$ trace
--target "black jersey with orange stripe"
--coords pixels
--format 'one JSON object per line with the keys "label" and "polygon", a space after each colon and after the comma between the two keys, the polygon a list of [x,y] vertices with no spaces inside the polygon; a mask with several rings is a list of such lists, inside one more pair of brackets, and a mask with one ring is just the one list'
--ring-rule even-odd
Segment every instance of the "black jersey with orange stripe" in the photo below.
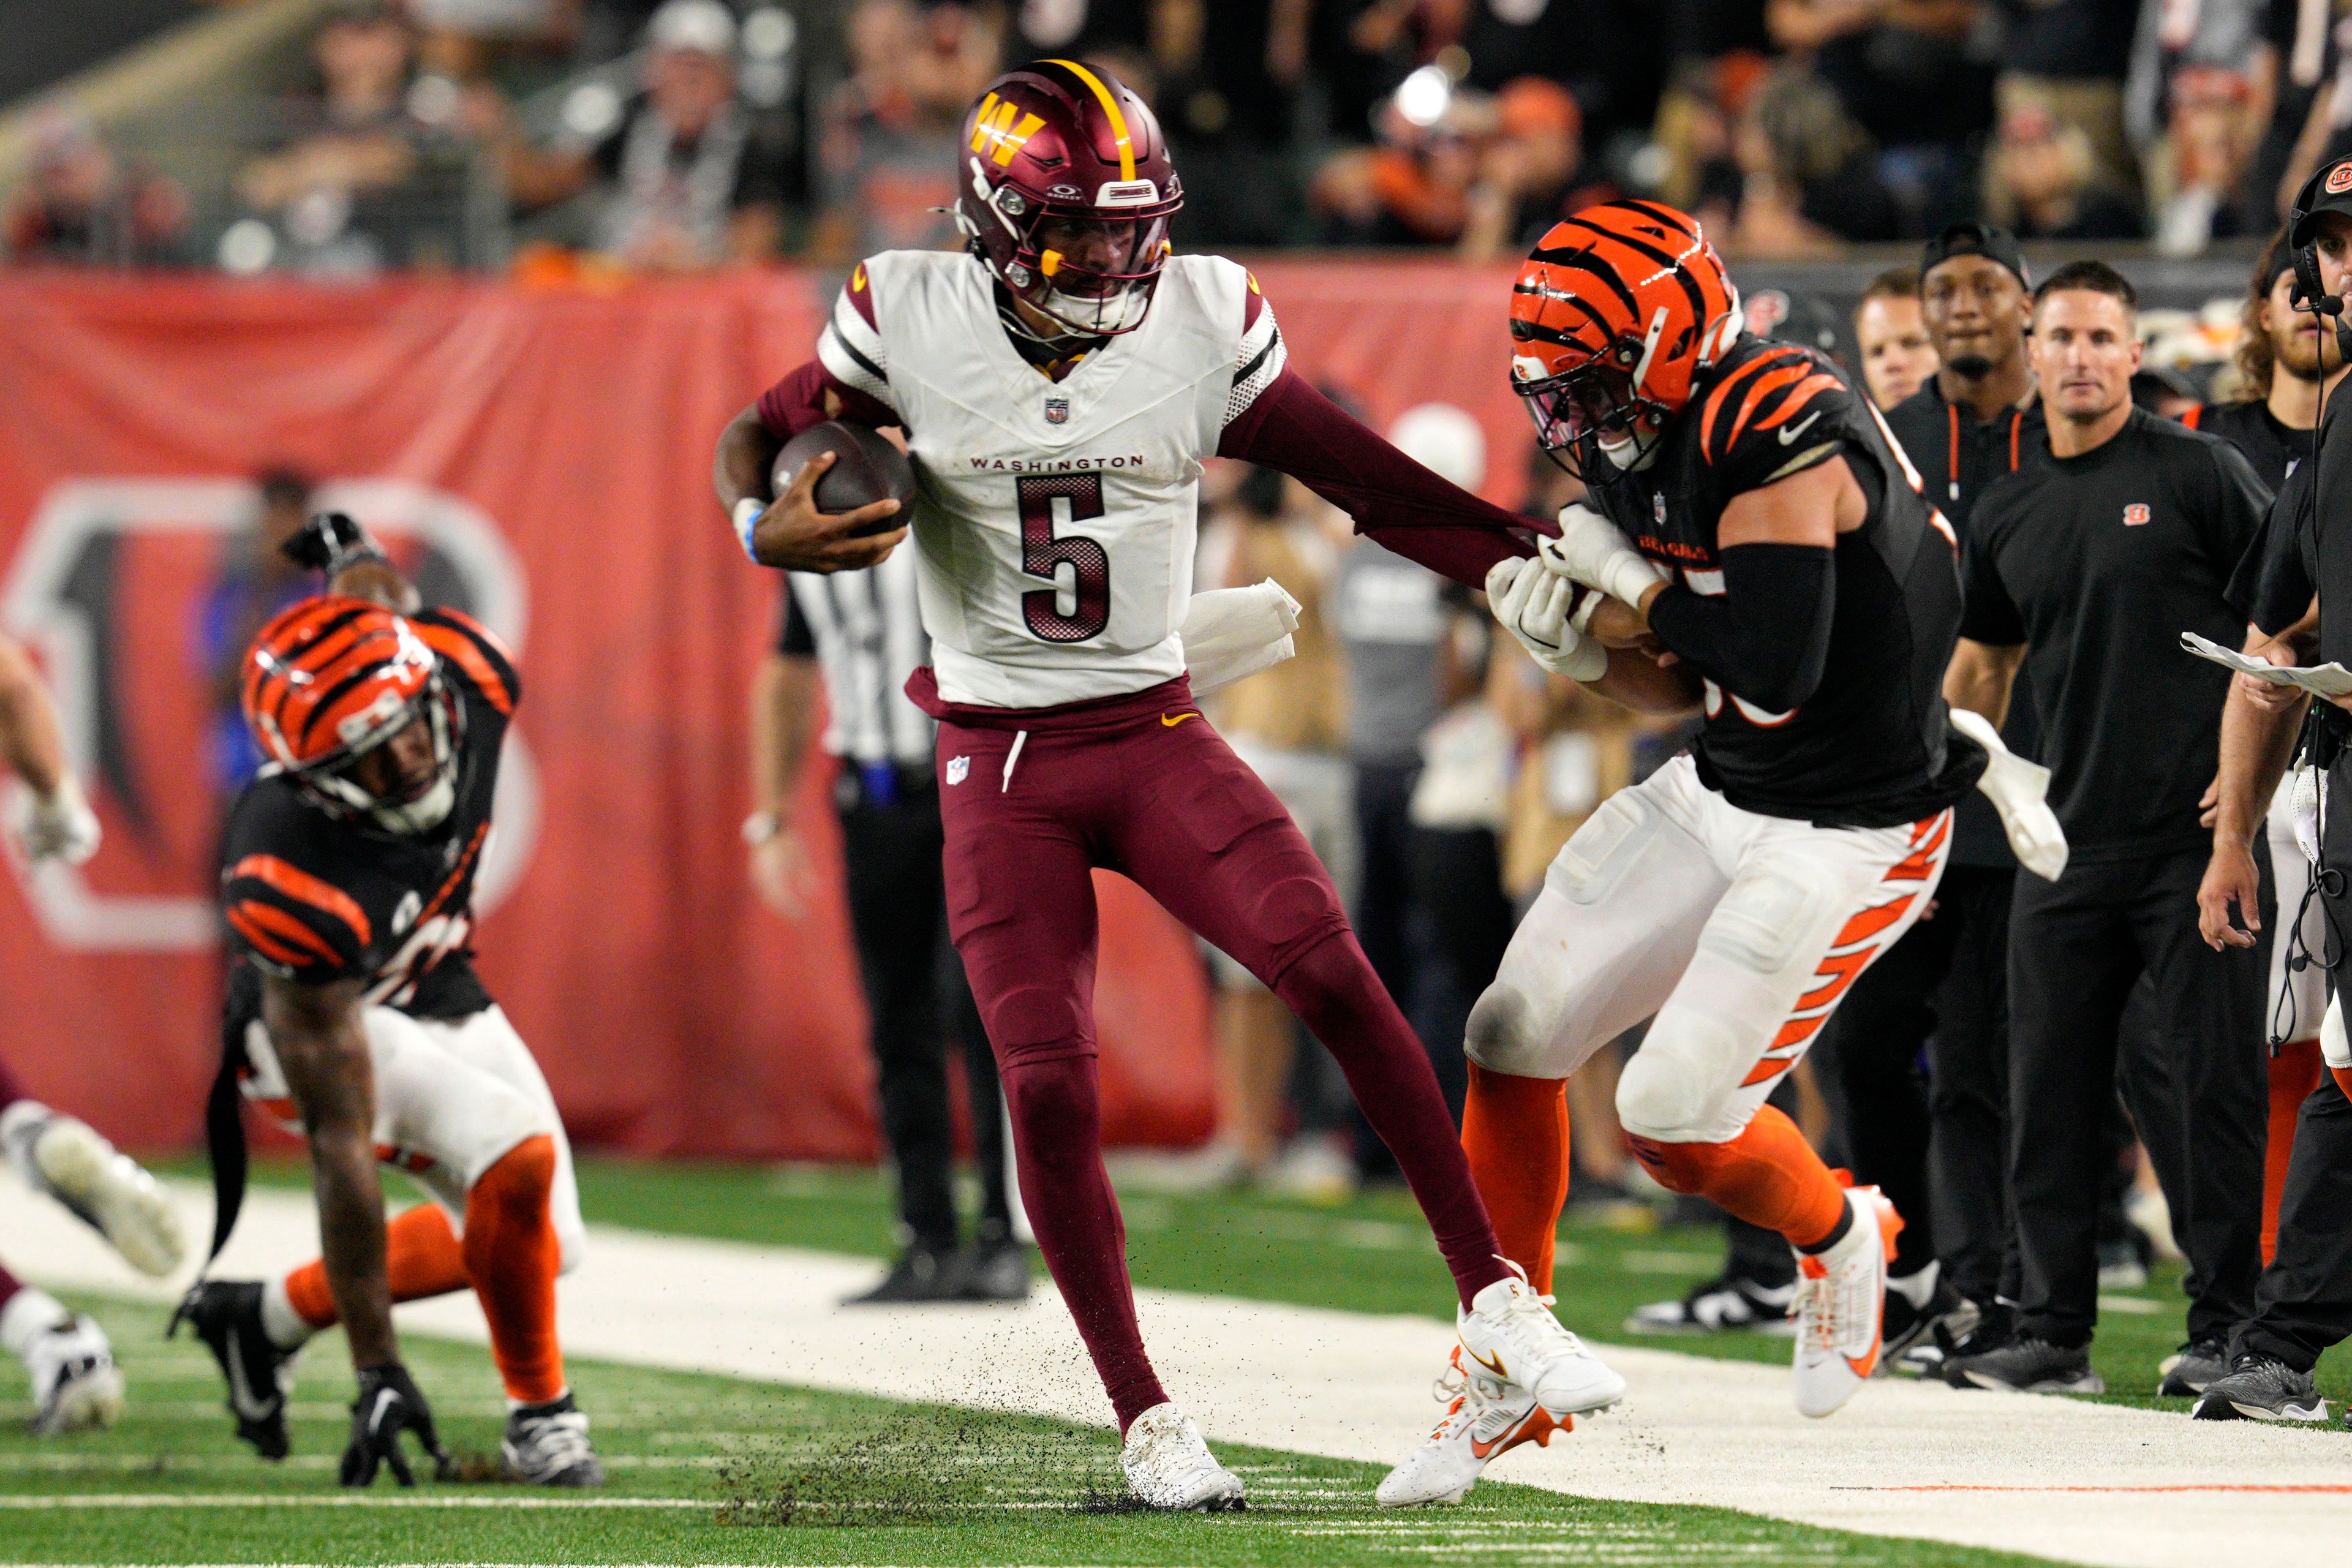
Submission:
{"label": "black jersey with orange stripe", "polygon": [[1828,667],[1817,689],[1794,710],[1771,712],[1710,681],[1697,756],[1703,780],[1740,808],[1833,826],[1893,826],[1918,821],[1963,799],[1986,764],[1983,751],[1950,729],[1940,685],[1957,638],[1962,607],[1956,539],[1881,418],[1833,363],[1811,349],[1745,336],[1696,385],[1691,401],[1669,426],[1651,463],[1593,486],[1594,502],[1652,559],[1696,594],[1725,592],[1717,527],[1730,500],[1840,456],[1849,464],[1867,502],[1864,525],[1837,538]]}
{"label": "black jersey with orange stripe", "polygon": [[[453,1018],[478,1013],[491,1002],[471,963],[472,897],[489,832],[504,736],[520,696],[520,682],[509,657],[493,635],[457,611],[429,609],[408,617],[418,635],[439,656],[442,673],[462,701],[465,720],[454,806],[441,826],[426,835],[395,835],[328,814],[282,774],[266,773],[247,786],[232,810],[224,843],[220,905],[242,967],[316,984],[359,978],[365,1000],[423,1017]],[[258,992],[249,982],[232,990],[253,1006]]]}

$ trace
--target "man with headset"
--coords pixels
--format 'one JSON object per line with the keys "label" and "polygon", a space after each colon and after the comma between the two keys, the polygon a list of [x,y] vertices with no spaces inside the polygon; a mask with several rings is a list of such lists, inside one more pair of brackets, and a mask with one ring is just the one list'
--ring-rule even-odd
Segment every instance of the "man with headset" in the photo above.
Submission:
{"label": "man with headset", "polygon": [[[2320,1354],[2352,1333],[2352,1056],[2342,1023],[2344,970],[2337,962],[2328,977],[2332,997],[2320,1037],[2330,1077],[2302,1105],[2280,1208],[2275,1258],[2257,1282],[2256,1310],[2231,1337],[2229,1373],[2207,1385],[2193,1412],[2200,1419],[2325,1420],[2327,1411],[2311,1375]],[[2256,552],[2241,567],[2240,577],[2259,576],[2262,600],[2278,606],[2299,598],[2321,612],[2315,630],[2306,618],[2254,651],[2277,666],[2352,660],[2352,615],[2325,616],[2331,595],[2352,604],[2352,423],[2341,397],[2327,398],[2309,472],[2294,476]],[[2290,216],[2288,242],[2294,249],[2296,305],[2317,310],[2343,349],[2352,350],[2343,301],[2352,266],[2352,158],[2324,164],[2302,187]],[[2318,834],[2327,942],[2315,962],[2339,961],[2352,928],[2352,893],[2343,871],[2352,865],[2352,813],[2341,823],[2326,812]],[[2227,748],[2221,792],[2242,817],[2284,765],[2284,747],[2253,739],[2242,748]],[[2252,946],[2254,922],[2242,890],[2210,876],[2199,897],[2204,934],[2215,948]],[[2342,738],[2352,732],[2340,698],[2313,725],[2315,763],[2326,766],[2327,794],[2352,801],[2352,758],[2343,754]],[[2233,700],[2231,707],[2243,714],[2255,709]]]}

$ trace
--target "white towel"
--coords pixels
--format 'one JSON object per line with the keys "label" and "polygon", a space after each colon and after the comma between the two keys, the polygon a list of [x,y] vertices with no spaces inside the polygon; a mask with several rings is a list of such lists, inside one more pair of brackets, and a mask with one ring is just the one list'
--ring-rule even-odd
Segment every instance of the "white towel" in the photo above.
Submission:
{"label": "white towel", "polygon": [[1270,577],[1252,586],[1193,594],[1180,631],[1192,694],[1197,699],[1296,656],[1293,635],[1299,622],[1300,605]]}

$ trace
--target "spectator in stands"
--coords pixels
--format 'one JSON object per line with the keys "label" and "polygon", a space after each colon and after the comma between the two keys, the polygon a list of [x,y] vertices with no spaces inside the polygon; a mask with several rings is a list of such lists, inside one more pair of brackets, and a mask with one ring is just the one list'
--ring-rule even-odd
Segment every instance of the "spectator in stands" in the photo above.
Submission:
{"label": "spectator in stands", "polygon": [[827,196],[813,253],[820,259],[840,262],[886,248],[940,248],[958,243],[953,221],[936,210],[954,205],[956,136],[965,110],[994,68],[998,36],[992,20],[955,5],[922,11],[907,0],[860,0],[845,21],[850,72],[828,107],[822,149]]}
{"label": "spectator in stands", "polygon": [[480,79],[494,57],[522,47],[553,46],[571,39],[579,32],[583,0],[404,0],[408,16],[420,32],[419,58],[425,69],[460,82]]}
{"label": "spectator in stands", "polygon": [[769,258],[776,248],[795,173],[773,144],[757,134],[751,115],[736,98],[737,23],[722,0],[666,0],[646,29],[643,89],[609,132],[591,145],[536,149],[509,133],[502,149],[509,188],[521,205],[537,208],[593,189],[602,202],[596,247],[627,266],[656,271],[683,271]]}
{"label": "spectator in stands", "polygon": [[1777,71],[1755,94],[1733,134],[1733,154],[1743,174],[1736,220],[1730,235],[1731,248],[1748,258],[1791,259],[1835,254],[1842,242],[1891,239],[1899,230],[1899,212],[1873,171],[1871,142],[1824,83],[1800,69]]}
{"label": "spectator in stands", "polygon": [[2297,6],[2262,0],[2203,0],[2186,5],[2144,0],[2126,88],[2126,126],[2135,144],[2147,150],[2157,243],[2167,253],[2195,254],[2211,238],[2267,232],[2272,226],[2265,201],[2252,195],[2245,176],[2278,107],[2279,61],[2274,11],[2284,11],[2291,28]]}
{"label": "spectator in stands", "polygon": [[282,609],[317,591],[315,575],[288,560],[279,548],[302,527],[310,516],[313,482],[309,474],[289,465],[262,470],[255,479],[255,507],[247,525],[226,537],[212,585],[205,597],[196,638],[198,658],[205,673],[212,710],[210,758],[216,797],[224,810],[265,761],[242,714],[240,689],[247,653],[259,628]]}
{"label": "spectator in stands", "polygon": [[2139,211],[2110,187],[2102,184],[2091,139],[2079,125],[2061,121],[2045,109],[2028,107],[2012,110],[2002,117],[1998,143],[1987,160],[1987,209],[1995,222],[2011,228],[2021,238],[2074,241],[2137,238],[2143,230]]}
{"label": "spectator in stands", "polygon": [[1919,273],[1907,266],[1882,273],[1868,285],[1855,309],[1853,324],[1857,353],[1871,400],[1884,413],[1914,395],[1938,368],[1940,362],[1926,326],[1919,298]]}
{"label": "spectator in stands", "polygon": [[2137,202],[2140,189],[2138,163],[2126,133],[2123,94],[2141,0],[1998,0],[2008,23],[1995,98],[2002,121],[2021,110],[2039,110],[2059,125],[2081,132],[2089,152],[2089,182],[2129,202]]}
{"label": "spectator in stands", "polygon": [[408,89],[415,59],[415,37],[399,12],[384,0],[339,0],[311,44],[319,76],[315,90],[288,104],[283,134],[276,147],[247,163],[237,178],[238,194],[250,209],[273,218],[291,247],[289,259],[299,270],[363,272],[424,257],[417,254],[425,234],[418,188],[425,173],[428,131],[409,110]]}
{"label": "spectator in stands", "polygon": [[36,128],[32,158],[26,180],[9,205],[5,223],[7,256],[14,262],[73,262],[121,266],[154,266],[178,260],[190,214],[185,194],[169,179],[125,163],[100,138],[86,119],[60,114]]}
{"label": "spectator in stands", "polygon": [[1476,177],[1467,195],[1467,220],[1455,249],[1465,260],[1486,260],[1507,254],[1520,255],[1557,221],[1583,206],[1618,196],[1616,189],[1591,180],[1584,166],[1581,111],[1577,99],[1566,89],[1543,77],[1521,77],[1505,85],[1496,96],[1492,129],[1480,153]]}

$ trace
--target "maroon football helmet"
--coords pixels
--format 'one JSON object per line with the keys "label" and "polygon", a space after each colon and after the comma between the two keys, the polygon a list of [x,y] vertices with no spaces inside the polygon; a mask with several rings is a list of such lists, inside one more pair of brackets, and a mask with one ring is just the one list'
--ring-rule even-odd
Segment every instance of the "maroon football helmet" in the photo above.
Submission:
{"label": "maroon football helmet", "polygon": [[[995,79],[967,118],[961,144],[957,218],[970,247],[1007,291],[1076,335],[1107,337],[1141,325],[1167,255],[1168,217],[1181,205],[1181,186],[1155,116],[1138,96],[1109,74],[1067,59],[1036,61]],[[1039,335],[1007,310],[1007,324],[1031,337]]]}

